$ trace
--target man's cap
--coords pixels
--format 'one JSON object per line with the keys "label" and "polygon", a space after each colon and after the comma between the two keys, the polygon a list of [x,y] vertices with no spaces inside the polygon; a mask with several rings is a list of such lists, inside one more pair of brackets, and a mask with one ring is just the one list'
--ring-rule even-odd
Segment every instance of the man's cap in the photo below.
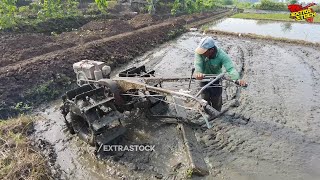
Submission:
{"label": "man's cap", "polygon": [[196,53],[199,54],[203,54],[209,49],[215,47],[215,43],[212,37],[208,37],[208,36],[204,38],[203,38],[200,43],[198,47],[195,50]]}

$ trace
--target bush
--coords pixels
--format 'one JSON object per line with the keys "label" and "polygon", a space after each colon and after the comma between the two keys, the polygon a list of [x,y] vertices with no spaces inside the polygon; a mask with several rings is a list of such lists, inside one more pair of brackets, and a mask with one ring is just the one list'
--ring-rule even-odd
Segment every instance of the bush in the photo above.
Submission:
{"label": "bush", "polygon": [[233,4],[238,8],[245,9],[247,9],[251,8],[255,5],[249,2],[239,2],[239,0],[233,0]]}
{"label": "bush", "polygon": [[223,0],[223,4],[226,5],[232,5],[233,3],[233,1],[231,0]]}
{"label": "bush", "polygon": [[256,9],[267,10],[278,10],[280,11],[285,10],[286,12],[287,8],[287,5],[284,3],[280,3],[269,0],[261,0],[261,3],[256,6]]}
{"label": "bush", "polygon": [[[11,30],[15,28],[18,28],[24,25],[35,24],[41,22],[47,21],[49,19],[60,19],[72,17],[78,17],[83,15],[79,8],[79,0],[38,0],[34,1],[30,0],[0,0],[0,30]],[[95,7],[91,9],[89,8],[89,14],[100,14],[95,12],[96,10],[100,12],[107,12],[108,7],[114,8],[118,1],[96,0],[94,2]]]}
{"label": "bush", "polygon": [[16,23],[15,16],[17,12],[16,1],[17,0],[4,0],[0,1],[0,30],[6,28],[11,27],[15,25],[16,25]]}
{"label": "bush", "polygon": [[32,3],[32,0],[17,0],[16,5],[18,6],[16,7],[27,6],[31,3]]}
{"label": "bush", "polygon": [[[205,10],[211,9],[220,5],[224,2],[222,1],[230,1],[228,0],[175,0],[172,7],[171,12],[171,14],[175,15],[178,12],[185,12],[190,13],[201,12]],[[233,3],[232,0],[231,3]]]}
{"label": "bush", "polygon": [[79,15],[80,12],[78,8],[78,4],[79,4],[77,0],[64,0],[66,1],[58,0],[54,1],[50,0],[43,0],[43,3],[40,3],[40,4],[42,8],[39,12],[39,13],[38,17],[43,18],[59,18],[71,16],[75,16]]}
{"label": "bush", "polygon": [[312,6],[312,9],[316,12],[320,13],[320,6],[316,5],[318,6]]}

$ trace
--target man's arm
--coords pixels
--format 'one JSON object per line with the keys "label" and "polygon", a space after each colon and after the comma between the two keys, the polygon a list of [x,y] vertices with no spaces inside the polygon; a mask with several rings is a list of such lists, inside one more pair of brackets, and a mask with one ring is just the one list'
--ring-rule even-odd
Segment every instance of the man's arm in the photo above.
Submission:
{"label": "man's arm", "polygon": [[198,80],[202,80],[203,79],[204,65],[204,61],[200,54],[195,53],[195,58],[194,63],[195,73],[194,77]]}
{"label": "man's arm", "polygon": [[223,65],[230,76],[232,80],[238,80],[240,77],[239,73],[238,73],[233,64],[229,56],[222,50],[221,51],[221,56]]}
{"label": "man's arm", "polygon": [[204,61],[200,54],[195,53],[194,68],[195,66],[195,73],[203,73],[204,69]]}

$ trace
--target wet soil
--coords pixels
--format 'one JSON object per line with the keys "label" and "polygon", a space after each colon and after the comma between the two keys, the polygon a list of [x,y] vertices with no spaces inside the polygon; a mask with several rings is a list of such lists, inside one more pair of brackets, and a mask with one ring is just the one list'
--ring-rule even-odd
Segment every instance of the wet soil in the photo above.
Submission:
{"label": "wet soil", "polygon": [[54,149],[55,157],[47,156],[54,164],[53,168],[55,171],[59,170],[62,179],[153,179],[157,179],[178,177],[182,178],[186,177],[186,173],[188,166],[184,149],[184,146],[179,133],[175,126],[170,126],[145,118],[142,112],[136,112],[127,114],[123,123],[129,129],[120,143],[122,145],[136,145],[147,144],[156,146],[153,152],[146,151],[120,152],[109,154],[104,153],[102,147],[97,156],[94,153],[95,148],[89,146],[76,136],[69,133],[59,110],[60,101],[55,101],[49,107],[44,107],[37,113],[41,120],[37,122],[35,129],[34,138],[42,141],[46,141],[49,147]]}
{"label": "wet soil", "polygon": [[115,35],[133,30],[133,28],[124,20],[110,19],[108,20],[92,21],[86,24],[79,28],[79,30],[70,32],[65,32],[61,34],[53,36],[37,33],[7,33],[1,36],[1,57],[0,62],[1,68],[15,63],[20,61],[24,61],[31,58],[52,52],[76,46],[92,41]]}
{"label": "wet soil", "polygon": [[131,31],[134,29],[127,21],[123,20],[115,20],[111,19],[113,20],[108,20],[92,21],[86,24],[79,29],[79,30],[71,32],[65,32],[60,35],[56,37],[56,41],[62,44],[69,44],[69,43],[73,44],[73,46],[79,45],[96,40],[97,40],[123,33]]}
{"label": "wet soil", "polygon": [[208,156],[210,166],[217,172],[217,178],[230,179],[319,179],[320,175],[315,169],[319,169],[320,155],[319,151],[320,147],[319,121],[320,117],[319,100],[319,59],[320,55],[317,48],[297,46],[288,44],[254,40],[223,37],[218,38],[222,46],[231,56],[243,71],[243,78],[249,82],[249,87],[241,91],[239,98],[240,106],[229,110],[227,114],[215,121],[214,128],[205,132],[203,137],[204,146]]}
{"label": "wet soil", "polygon": [[[320,100],[319,96],[320,86],[320,54],[317,48],[243,38],[213,35],[218,45],[229,54],[241,76],[250,84],[246,89],[238,88],[231,84],[225,83],[223,98],[224,106],[232,100],[237,100],[240,105],[228,109],[226,113],[213,121],[213,128],[195,130],[203,154],[210,171],[210,175],[197,179],[304,179],[312,180],[320,178],[319,170],[320,166],[320,121]],[[136,125],[134,131],[140,133],[138,140],[128,139],[128,141],[139,142],[158,143],[156,147],[161,147],[155,154],[125,155],[116,160],[108,160],[98,161],[88,155],[88,146],[71,137],[68,133],[63,133],[66,129],[62,119],[57,110],[49,106],[41,114],[47,119],[39,124],[37,136],[46,139],[56,145],[58,163],[66,169],[70,169],[71,174],[67,172],[65,177],[78,177],[82,179],[100,179],[108,177],[118,179],[125,177],[129,179],[153,179],[160,176],[166,179],[183,177],[185,170],[185,157],[181,148],[181,139],[176,135],[175,125],[161,126],[157,123],[153,124],[141,116],[131,121]],[[193,52],[203,35],[196,33],[187,33],[176,40],[168,43],[133,60],[126,66],[116,69],[115,73],[120,70],[144,64],[149,69],[154,69],[158,77],[169,77],[173,76],[188,77],[193,63]],[[172,89],[186,89],[187,83],[180,82],[165,87]],[[171,173],[175,164],[182,162],[182,169]],[[192,86],[193,91],[198,88],[195,81]],[[173,153],[173,157],[168,155]]]}

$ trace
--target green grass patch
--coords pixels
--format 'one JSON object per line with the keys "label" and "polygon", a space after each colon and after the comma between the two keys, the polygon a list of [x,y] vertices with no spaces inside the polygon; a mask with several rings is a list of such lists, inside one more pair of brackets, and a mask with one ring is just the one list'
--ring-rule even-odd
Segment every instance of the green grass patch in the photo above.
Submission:
{"label": "green grass patch", "polygon": [[[267,20],[287,21],[294,22],[307,22],[305,21],[296,21],[293,19],[289,18],[289,11],[288,14],[282,14],[278,13],[272,14],[267,14],[249,13],[244,13],[236,14],[230,17],[235,18],[250,19]],[[319,23],[320,23],[320,15],[316,15],[315,19],[314,17],[314,22]]]}

